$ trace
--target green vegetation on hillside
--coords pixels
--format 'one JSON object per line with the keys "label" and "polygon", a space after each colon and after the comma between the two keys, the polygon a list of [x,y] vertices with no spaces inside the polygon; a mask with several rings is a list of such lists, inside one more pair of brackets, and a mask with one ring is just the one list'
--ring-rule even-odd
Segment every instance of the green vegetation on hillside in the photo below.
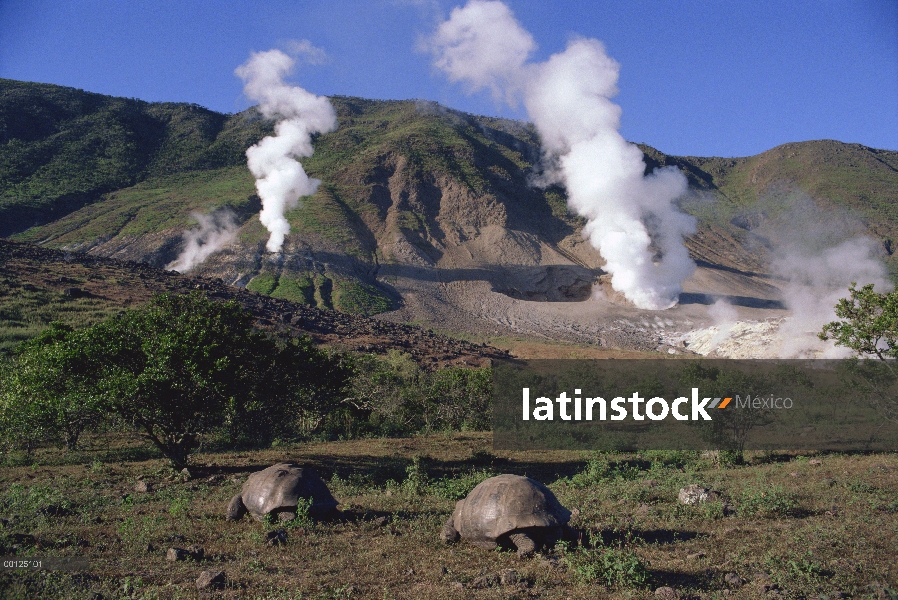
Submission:
{"label": "green vegetation on hillside", "polygon": [[650,167],[672,165],[682,170],[689,179],[692,188],[705,193],[683,200],[683,208],[704,222],[729,230],[739,238],[749,231],[765,225],[807,238],[819,234],[821,229],[841,230],[844,236],[866,234],[880,240],[892,278],[898,278],[898,255],[894,253],[898,231],[898,152],[827,140],[784,144],[756,156],[741,158],[672,157],[643,145]]}
{"label": "green vegetation on hillside", "polygon": [[52,222],[81,207],[98,201],[104,194],[132,186],[149,178],[190,171],[200,171],[244,164],[246,148],[271,130],[268,122],[252,118],[252,111],[229,117],[195,105],[180,103],[150,103],[138,100],[105,96],[65,87],[0,79],[0,236],[22,231],[35,224]]}
{"label": "green vegetation on hillside", "polygon": [[155,177],[128,188],[109,193],[102,200],[84,207],[52,223],[9,236],[13,240],[35,243],[42,242],[57,246],[82,243],[122,236],[135,237],[167,230],[183,228],[188,222],[190,213],[195,212],[206,214],[225,207],[232,209],[242,222],[260,209],[260,202],[255,193],[253,178],[245,167],[228,167],[220,169]]}
{"label": "green vegetation on hillside", "polygon": [[[271,121],[257,118],[253,110],[228,116],[188,104],[156,103],[100,95],[54,85],[0,80],[0,214],[8,233],[29,229],[34,221],[54,222],[81,205],[98,201],[106,193],[129,188],[102,201],[118,206],[117,216],[81,215],[101,222],[78,237],[86,237],[107,226],[106,235],[116,235],[125,208],[134,204],[169,214],[174,205],[158,204],[173,187],[184,188],[177,199],[202,210],[223,191],[242,195],[217,204],[244,202],[252,192],[252,179],[245,168],[245,148],[271,132]],[[383,219],[385,207],[378,200],[379,174],[399,169],[413,182],[445,175],[477,194],[499,194],[507,184],[528,191],[525,179],[538,155],[539,141],[532,127],[525,124],[463,114],[426,101],[377,101],[337,96],[332,99],[341,123],[338,129],[315,140],[315,154],[302,162],[309,173],[325,182],[318,194],[290,215],[294,226],[320,234],[362,256],[371,251],[370,226],[373,215]],[[861,215],[875,234],[885,237],[898,232],[898,152],[825,140],[787,144],[750,158],[671,157],[643,144],[648,170],[673,164],[687,175],[693,188],[712,192],[718,199],[710,213],[708,203],[688,205],[704,218],[732,218],[751,209],[772,190],[792,186],[818,201],[840,206]],[[557,191],[532,191],[515,199],[520,203],[530,196],[550,205],[555,218],[569,218]],[[416,230],[426,226],[429,217],[412,198],[400,225]],[[170,223],[144,217],[133,224],[128,234],[158,231]],[[53,231],[42,227],[25,237],[29,239],[47,239]]]}
{"label": "green vegetation on hillside", "polygon": [[342,277],[331,278],[321,274],[306,272],[288,272],[278,276],[269,272],[262,272],[247,283],[246,288],[255,292],[323,309],[334,309],[350,314],[368,316],[390,310],[392,303],[382,292],[373,286]]}
{"label": "green vegetation on hillside", "polygon": [[335,308],[342,312],[367,316],[389,311],[393,303],[381,292],[373,286],[346,279],[337,280],[333,293],[333,303]]}

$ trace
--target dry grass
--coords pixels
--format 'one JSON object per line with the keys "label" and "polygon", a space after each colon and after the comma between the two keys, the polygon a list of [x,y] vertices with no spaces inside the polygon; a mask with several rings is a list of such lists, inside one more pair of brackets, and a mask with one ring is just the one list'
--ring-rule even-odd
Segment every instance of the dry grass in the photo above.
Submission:
{"label": "dry grass", "polygon": [[[753,456],[749,465],[725,468],[694,453],[656,452],[619,456],[564,452],[493,453],[489,433],[456,433],[407,438],[312,443],[258,451],[230,451],[197,455],[194,478],[186,483],[170,479],[167,467],[146,448],[120,436],[93,438],[93,449],[67,455],[45,448],[30,458],[10,456],[0,475],[0,516],[10,521],[0,532],[0,543],[11,547],[16,534],[32,534],[34,541],[19,542],[19,556],[86,556],[92,568],[86,573],[48,571],[23,574],[0,570],[0,595],[7,597],[87,597],[94,591],[106,598],[196,598],[194,581],[204,569],[224,569],[229,583],[216,594],[226,598],[651,598],[657,586],[674,586],[682,598],[765,598],[763,585],[776,588],[769,597],[821,598],[839,591],[856,598],[892,598],[898,588],[898,459],[896,455]],[[589,533],[596,548],[621,548],[612,558],[622,564],[630,551],[650,573],[646,586],[628,582],[607,588],[605,580],[588,581],[591,552],[562,547],[525,561],[508,551],[487,552],[467,545],[444,546],[437,536],[457,497],[493,471],[527,474],[550,485],[565,506],[581,510],[576,525]],[[286,545],[269,547],[263,537],[274,527],[248,519],[234,523],[223,520],[224,507],[249,473],[285,459],[313,466],[341,502],[347,518],[340,522],[290,525]],[[676,503],[678,488],[696,482],[724,493],[722,501],[691,508]],[[207,557],[202,561],[166,562],[166,548],[203,545]],[[522,582],[502,586],[493,575],[515,569]],[[155,485],[148,494],[133,491],[138,477]],[[735,587],[724,578],[734,572],[746,583]],[[724,516],[723,501],[735,506],[735,515]],[[59,506],[64,514],[55,516],[44,509]]]}

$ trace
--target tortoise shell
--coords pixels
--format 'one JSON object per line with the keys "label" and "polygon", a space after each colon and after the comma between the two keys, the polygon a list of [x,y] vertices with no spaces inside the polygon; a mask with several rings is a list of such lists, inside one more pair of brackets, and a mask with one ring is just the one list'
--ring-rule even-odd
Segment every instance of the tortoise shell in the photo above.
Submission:
{"label": "tortoise shell", "polygon": [[241,495],[243,503],[250,514],[257,520],[264,520],[265,516],[283,511],[295,511],[300,498],[311,499],[310,513],[314,515],[327,513],[335,509],[338,504],[323,481],[310,469],[302,467],[294,463],[280,463],[255,473],[251,474],[243,485]]}
{"label": "tortoise shell", "polygon": [[461,537],[482,548],[491,549],[495,547],[499,538],[515,530],[539,528],[558,528],[567,524],[572,513],[561,505],[552,492],[544,485],[530,478],[511,474],[504,474],[485,480],[474,488],[466,498],[458,502],[451,520]]}

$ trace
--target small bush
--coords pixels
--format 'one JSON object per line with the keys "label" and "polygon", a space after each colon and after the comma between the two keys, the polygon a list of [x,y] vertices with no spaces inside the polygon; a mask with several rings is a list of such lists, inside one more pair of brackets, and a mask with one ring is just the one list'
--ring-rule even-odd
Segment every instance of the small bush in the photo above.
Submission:
{"label": "small bush", "polygon": [[187,498],[183,497],[179,497],[172,500],[169,505],[168,511],[171,516],[177,518],[187,514],[189,506],[189,502]]}
{"label": "small bush", "polygon": [[693,460],[695,452],[679,450],[649,450],[642,453],[642,456],[647,460],[651,461],[653,470],[668,467],[678,468],[683,467]]}
{"label": "small bush", "polygon": [[798,501],[794,494],[788,492],[781,486],[771,486],[762,483],[743,491],[739,505],[739,510],[746,515],[756,515],[765,517],[788,516],[798,507]]}
{"label": "small bush", "polygon": [[9,486],[0,496],[0,511],[12,513],[33,514],[42,508],[52,505],[68,509],[73,506],[71,500],[63,494],[61,486],[42,482],[29,485],[15,483]]}
{"label": "small bush", "polygon": [[314,523],[310,513],[313,502],[312,498],[300,498],[297,503],[296,512],[296,517],[288,523],[289,528],[309,527]]}
{"label": "small bush", "polygon": [[567,553],[564,560],[573,573],[578,582],[584,585],[596,583],[601,583],[610,587],[644,587],[649,581],[650,575],[646,566],[637,555],[627,550],[612,548],[600,548],[592,549],[580,548]]}
{"label": "small bush", "polygon": [[425,464],[428,459],[416,455],[406,469],[406,477],[398,486],[405,492],[412,495],[419,495],[428,494],[449,500],[456,501],[462,499],[481,482],[496,475],[494,471],[487,469],[473,470],[455,477],[444,476],[436,480],[429,478]]}
{"label": "small bush", "polygon": [[588,487],[612,480],[631,481],[644,476],[645,472],[637,466],[626,462],[612,463],[605,459],[598,456],[589,460],[583,470],[571,477],[568,481],[570,485],[576,488],[583,488]]}
{"label": "small bush", "polygon": [[412,495],[419,495],[424,493],[428,485],[429,479],[420,456],[415,456],[410,464],[406,467],[406,477],[401,486],[403,490]]}
{"label": "small bush", "polygon": [[850,481],[846,483],[846,487],[853,493],[864,493],[868,494],[877,492],[878,488],[868,483],[863,481],[856,480],[854,481]]}
{"label": "small bush", "polygon": [[465,497],[480,483],[489,478],[497,475],[497,473],[489,469],[482,469],[471,471],[454,478],[444,477],[431,483],[429,487],[430,493],[434,495],[448,500],[455,501],[459,500]]}
{"label": "small bush", "polygon": [[285,522],[280,521],[277,516],[270,514],[265,515],[263,522],[265,529],[277,528],[292,529],[312,527],[315,523],[310,513],[313,502],[312,498],[304,498],[300,497],[297,501],[297,505],[295,511],[295,518]]}
{"label": "small bush", "polygon": [[576,488],[583,488],[598,484],[612,476],[612,470],[607,460],[599,458],[593,458],[588,461],[584,469],[570,478],[570,484]]}
{"label": "small bush", "polygon": [[805,556],[795,560],[789,560],[787,563],[788,570],[792,576],[803,579],[809,582],[812,582],[820,578],[824,573],[824,569],[817,562],[813,560],[813,553],[807,552]]}
{"label": "small bush", "polygon": [[348,396],[342,402],[339,410],[334,410],[320,427],[332,437],[348,438],[380,435],[398,436],[437,431],[485,430],[490,428],[492,389],[491,369],[487,368],[446,368],[431,372],[421,369],[408,354],[392,351],[385,357],[370,355],[356,356],[353,360],[354,374]]}
{"label": "small bush", "polygon": [[705,502],[702,506],[704,517],[709,520],[715,520],[723,518],[726,516],[724,509],[724,503],[718,500],[713,502]]}
{"label": "small bush", "polygon": [[744,453],[740,450],[736,450],[722,449],[717,456],[717,465],[724,468],[740,466],[745,464]]}

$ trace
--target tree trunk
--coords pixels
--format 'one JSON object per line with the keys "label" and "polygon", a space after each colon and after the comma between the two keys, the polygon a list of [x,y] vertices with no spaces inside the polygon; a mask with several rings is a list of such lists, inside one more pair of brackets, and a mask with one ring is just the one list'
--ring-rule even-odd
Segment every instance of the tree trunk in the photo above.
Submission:
{"label": "tree trunk", "polygon": [[192,434],[186,433],[178,435],[176,434],[163,434],[162,439],[154,432],[153,424],[141,422],[140,425],[144,430],[144,435],[159,449],[163,456],[169,460],[173,468],[180,470],[187,467],[190,453],[197,447],[197,437]]}

